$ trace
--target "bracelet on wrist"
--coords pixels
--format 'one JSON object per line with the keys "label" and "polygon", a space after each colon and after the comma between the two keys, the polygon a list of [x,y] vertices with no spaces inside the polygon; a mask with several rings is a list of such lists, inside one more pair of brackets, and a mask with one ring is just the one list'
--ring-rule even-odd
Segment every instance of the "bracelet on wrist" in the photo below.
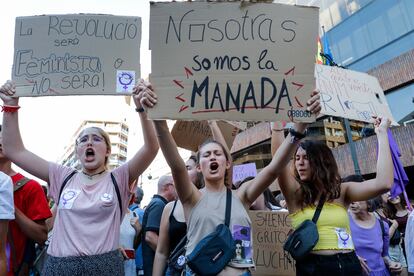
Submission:
{"label": "bracelet on wrist", "polygon": [[145,112],[145,109],[142,107],[138,108],[135,108],[135,111],[139,113]]}
{"label": "bracelet on wrist", "polygon": [[3,105],[2,108],[1,112],[13,113],[18,111],[19,108],[20,110],[20,106],[15,106]]}
{"label": "bracelet on wrist", "polygon": [[306,137],[306,132],[307,134],[306,130],[304,133],[301,133],[297,131],[292,128],[291,129],[290,127],[289,132],[291,136],[291,140],[290,142],[295,144],[299,142],[301,140]]}
{"label": "bracelet on wrist", "polygon": [[282,129],[276,129],[272,128],[272,131],[279,132],[280,131],[284,131],[283,127]]}

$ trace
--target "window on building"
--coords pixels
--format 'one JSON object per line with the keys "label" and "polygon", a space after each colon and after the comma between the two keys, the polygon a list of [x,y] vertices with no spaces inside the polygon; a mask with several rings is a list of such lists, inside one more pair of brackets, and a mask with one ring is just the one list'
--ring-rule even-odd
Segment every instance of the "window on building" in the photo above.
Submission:
{"label": "window on building", "polygon": [[390,40],[385,23],[383,16],[379,16],[374,18],[367,24],[367,25],[369,36],[370,39],[372,43],[372,47],[376,47],[375,48],[370,50],[374,50],[384,45]]}
{"label": "window on building", "polygon": [[387,11],[387,15],[389,24],[389,28],[391,29],[391,33],[392,39],[394,39],[408,32],[409,30],[409,21],[407,13],[408,12],[404,10],[404,6],[402,2],[392,7]]}

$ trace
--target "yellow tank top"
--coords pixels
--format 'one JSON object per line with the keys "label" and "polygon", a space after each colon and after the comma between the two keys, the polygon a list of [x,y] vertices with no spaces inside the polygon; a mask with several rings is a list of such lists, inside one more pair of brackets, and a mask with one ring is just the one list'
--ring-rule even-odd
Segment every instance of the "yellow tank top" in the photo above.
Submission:
{"label": "yellow tank top", "polygon": [[[326,202],[324,205],[319,218],[317,222],[317,226],[319,235],[319,240],[313,250],[313,251],[320,250],[335,250],[354,249],[351,234],[348,214],[346,209],[342,205]],[[289,215],[293,228],[296,229],[303,221],[307,219],[311,220],[317,207],[315,206],[309,206],[305,208]]]}

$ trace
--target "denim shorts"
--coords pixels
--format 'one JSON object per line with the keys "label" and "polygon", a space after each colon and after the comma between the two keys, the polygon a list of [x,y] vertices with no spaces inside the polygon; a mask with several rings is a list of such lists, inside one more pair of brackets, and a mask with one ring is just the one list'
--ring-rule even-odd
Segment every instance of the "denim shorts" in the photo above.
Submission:
{"label": "denim shorts", "polygon": [[329,275],[342,276],[346,276],[350,275],[355,276],[363,275],[361,265],[354,251],[349,253],[340,253],[332,255],[324,255],[310,254],[302,260],[296,262],[296,275],[301,276],[311,276],[316,275],[320,276]]}
{"label": "denim shorts", "polygon": [[397,245],[390,245],[389,248],[389,256],[392,261],[401,263],[402,268],[407,267],[407,263],[401,247],[398,243]]}

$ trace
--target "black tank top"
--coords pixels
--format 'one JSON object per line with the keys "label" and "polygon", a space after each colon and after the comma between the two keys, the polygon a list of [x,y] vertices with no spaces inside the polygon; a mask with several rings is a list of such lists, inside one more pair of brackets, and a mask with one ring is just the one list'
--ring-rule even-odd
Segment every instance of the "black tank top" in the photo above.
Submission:
{"label": "black tank top", "polygon": [[187,228],[187,226],[185,222],[180,222],[175,219],[174,215],[174,211],[177,204],[177,201],[175,201],[174,205],[169,217],[169,233],[170,245],[169,243],[170,252],[172,252],[177,245],[186,234]]}

